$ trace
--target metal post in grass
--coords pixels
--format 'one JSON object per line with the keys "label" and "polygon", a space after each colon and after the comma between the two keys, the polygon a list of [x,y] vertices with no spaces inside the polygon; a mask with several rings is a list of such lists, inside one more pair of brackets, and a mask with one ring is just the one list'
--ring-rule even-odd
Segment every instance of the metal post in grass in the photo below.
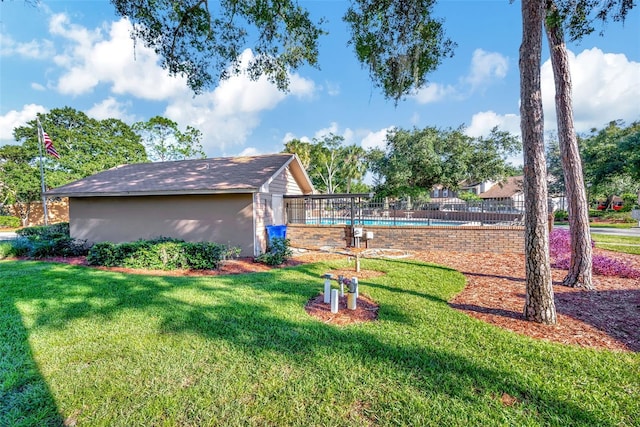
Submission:
{"label": "metal post in grass", "polygon": [[335,314],[336,313],[338,312],[338,304],[339,300],[338,295],[338,290],[336,289],[332,289],[331,291],[330,300],[331,312]]}
{"label": "metal post in grass", "polygon": [[354,291],[357,299],[359,296],[359,287],[358,278],[356,277],[352,277],[351,281],[354,285]]}
{"label": "metal post in grass", "polygon": [[324,303],[330,303],[330,297],[331,285],[330,281],[332,277],[332,275],[330,274],[326,274],[323,276],[325,280],[324,283],[324,300],[323,298]]}
{"label": "metal post in grass", "polygon": [[[348,285],[349,286],[349,290],[347,298],[347,305],[348,309],[353,310],[357,309],[357,297],[356,290],[357,282],[357,278],[352,278]],[[353,280],[356,279],[355,281]]]}

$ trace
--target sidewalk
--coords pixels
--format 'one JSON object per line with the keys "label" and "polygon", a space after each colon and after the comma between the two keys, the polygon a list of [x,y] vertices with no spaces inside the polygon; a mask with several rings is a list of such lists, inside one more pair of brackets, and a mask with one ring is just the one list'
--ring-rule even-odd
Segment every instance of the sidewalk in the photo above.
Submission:
{"label": "sidewalk", "polygon": [[0,241],[5,240],[12,240],[16,238],[17,236],[15,232],[11,231],[0,231]]}

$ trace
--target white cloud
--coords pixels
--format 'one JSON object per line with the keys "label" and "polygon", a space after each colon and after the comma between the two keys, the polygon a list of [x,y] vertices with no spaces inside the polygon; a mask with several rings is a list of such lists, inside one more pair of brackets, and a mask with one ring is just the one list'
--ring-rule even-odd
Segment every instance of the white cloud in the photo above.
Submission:
{"label": "white cloud", "polygon": [[329,135],[330,134],[339,135],[339,127],[337,122],[331,122],[329,126],[325,128],[320,129],[315,132],[314,138],[319,139]]}
{"label": "white cloud", "polygon": [[43,85],[39,83],[34,82],[30,84],[31,88],[37,91],[43,91],[47,89],[43,86]]}
{"label": "white cloud", "polygon": [[461,77],[456,85],[445,85],[437,83],[431,83],[420,89],[412,96],[418,104],[426,104],[433,103],[452,98],[460,100],[468,98],[472,93],[483,89],[495,81],[507,77],[509,58],[497,52],[488,52],[481,49],[476,49],[472,55],[469,73],[465,76]]}
{"label": "white cloud", "polygon": [[248,147],[244,149],[238,154],[241,156],[253,156],[261,154],[261,153],[257,148],[253,147]]}
{"label": "white cloud", "polygon": [[515,135],[520,135],[520,116],[515,114],[509,114],[501,115],[491,111],[485,111],[473,115],[470,126],[465,129],[466,134],[473,137],[487,136],[493,128],[497,126],[500,130],[509,132]]}
{"label": "white cloud", "polygon": [[127,123],[132,123],[135,121],[135,117],[126,113],[127,109],[130,105],[130,103],[124,103],[117,101],[114,97],[110,97],[98,103],[95,104],[86,112],[88,116],[92,117],[98,120],[102,120],[110,118],[114,118],[119,119]]}
{"label": "white cloud", "polygon": [[48,40],[33,40],[26,42],[16,42],[13,37],[7,34],[2,34],[0,37],[0,56],[18,56],[31,59],[42,59],[49,58],[54,50],[52,42]]}
{"label": "white cloud", "polygon": [[340,95],[341,91],[340,88],[340,84],[338,83],[328,82],[328,80],[325,84],[326,88],[326,91],[329,96],[336,96]]}
{"label": "white cloud", "polygon": [[388,132],[393,130],[395,127],[389,127],[374,131],[370,131],[367,135],[362,138],[361,143],[362,148],[367,150],[375,148],[385,149],[386,145],[386,140]]}
{"label": "white cloud", "polygon": [[57,90],[63,94],[78,95],[92,92],[99,84],[110,85],[111,91],[117,94],[129,95],[148,100],[165,100],[179,93],[185,86],[185,79],[180,77],[171,77],[158,64],[157,54],[142,44],[134,45],[130,35],[131,25],[127,19],[120,19],[103,28],[98,28],[92,31],[71,22],[65,14],[56,14],[50,19],[50,32],[70,42],[61,54],[56,55],[54,62],[64,70],[57,83]]}
{"label": "white cloud", "polygon": [[[573,89],[574,123],[577,132],[586,132],[593,128],[601,128],[611,121],[621,119],[629,123],[640,119],[640,63],[628,60],[625,55],[606,53],[597,48],[582,51],[578,56],[568,50]],[[518,114],[498,114],[492,111],[485,111],[474,115],[466,132],[469,136],[486,136],[494,126],[517,135],[520,135],[520,118]],[[545,131],[553,131],[557,129],[555,106],[555,87],[551,61],[547,60],[542,66],[541,71],[543,104],[545,120]]]}
{"label": "white cloud", "polygon": [[448,97],[457,96],[457,89],[450,85],[443,85],[432,83],[418,90],[413,97],[419,104],[425,104],[437,102]]}
{"label": "white cloud", "polygon": [[[59,93],[78,96],[93,92],[98,85],[105,85],[120,98],[129,96],[135,99],[166,102],[164,115],[185,127],[189,125],[196,127],[203,133],[203,147],[207,155],[216,155],[234,145],[242,145],[260,122],[260,113],[273,109],[284,100],[290,97],[302,99],[312,97],[316,89],[314,82],[295,73],[290,74],[289,93],[282,92],[265,78],[252,80],[242,73],[220,82],[215,89],[197,96],[188,88],[183,77],[171,77],[159,64],[158,55],[141,43],[134,46],[130,37],[131,25],[127,19],[121,19],[91,30],[75,24],[64,13],[51,16],[49,28],[52,34],[65,40],[63,52],[55,56],[54,61],[62,70],[56,85]],[[118,102],[113,96],[90,108],[90,114],[96,118],[115,117],[128,121],[134,119],[126,113],[130,105]],[[245,50],[240,59],[244,66],[254,57],[251,50]]]}
{"label": "white cloud", "polygon": [[506,76],[508,69],[508,58],[497,52],[487,52],[481,49],[476,49],[473,54],[471,64],[471,69],[469,75],[463,80],[471,86],[471,90],[473,91],[486,85],[497,79],[502,79]]}
{"label": "white cloud", "polygon": [[313,141],[308,137],[304,136],[300,138],[296,137],[296,135],[291,132],[287,132],[283,138],[282,139],[282,143],[285,144],[290,141],[294,139],[298,139],[303,142],[311,143]]}
{"label": "white cloud", "polygon": [[[288,93],[280,92],[265,76],[255,81],[243,74],[235,75],[222,82],[214,90],[195,97],[186,87],[179,95],[171,99],[165,111],[165,115],[183,126],[192,125],[203,132],[203,146],[208,156],[218,155],[232,146],[243,144],[251,133],[260,123],[260,113],[273,109],[287,97],[308,98],[316,91],[314,83],[294,73],[290,75],[290,89]],[[254,56],[249,49],[242,54],[242,63],[245,64]]]}
{"label": "white cloud", "polygon": [[38,113],[45,113],[46,110],[44,106],[33,104],[27,104],[29,105],[24,105],[21,111],[12,110],[0,117],[0,143],[4,144],[13,142],[13,132],[14,128],[26,125],[27,122],[36,118]]}
{"label": "white cloud", "polygon": [[[577,132],[585,132],[593,128],[601,128],[609,122],[614,120],[621,119],[629,123],[640,119],[640,62],[631,61],[623,54],[604,53],[597,48],[585,50],[576,56],[573,52],[568,51],[573,89],[574,123]],[[545,130],[553,130],[557,129],[555,110],[555,88],[551,63],[548,59],[542,66],[542,91],[545,116]]]}

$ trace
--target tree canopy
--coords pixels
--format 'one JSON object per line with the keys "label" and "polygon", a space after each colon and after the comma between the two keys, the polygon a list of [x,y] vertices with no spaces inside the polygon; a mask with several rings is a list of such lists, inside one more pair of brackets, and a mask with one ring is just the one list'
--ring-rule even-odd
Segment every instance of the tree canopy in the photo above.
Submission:
{"label": "tree canopy", "polygon": [[[49,113],[39,116],[42,127],[51,138],[55,147],[60,155],[60,159],[44,158],[48,187],[61,185],[96,173],[121,164],[147,161],[145,150],[138,137],[128,125],[117,119],[98,120],[90,118],[84,113],[69,107],[52,109]],[[36,167],[39,153],[38,146],[38,128],[35,118],[25,125],[14,129],[14,138],[20,145],[16,146],[10,145],[2,147],[0,151],[0,159],[23,163]]]}
{"label": "tree canopy", "polygon": [[591,184],[591,191],[595,194],[601,194],[606,196],[619,195],[626,193],[638,193],[640,189],[640,122],[635,122],[627,126],[619,121],[609,123],[604,129],[599,130],[593,129],[589,135],[581,138],[582,155],[584,160],[586,181]]}
{"label": "tree canopy", "polygon": [[494,128],[488,137],[473,138],[464,134],[462,129],[440,129],[433,127],[409,130],[397,129],[388,133],[386,150],[373,150],[369,154],[372,170],[377,180],[376,192],[383,196],[416,195],[429,192],[437,184],[454,190],[459,188],[461,181],[499,180],[512,174],[513,168],[507,161],[507,156],[520,151],[520,142],[515,136]]}
{"label": "tree canopy", "polygon": [[362,188],[362,179],[367,170],[366,155],[365,150],[354,144],[345,146],[343,137],[332,133],[319,138],[314,138],[313,142],[306,142],[296,139],[289,141],[285,144],[284,152],[297,154],[306,170],[316,189],[327,193],[352,192],[354,187]]}
{"label": "tree canopy", "polygon": [[[640,122],[635,122],[627,126],[621,121],[613,121],[601,129],[593,129],[589,132],[578,136],[581,157],[584,168],[585,181],[589,187],[590,196],[604,197],[628,193],[637,193],[640,189]],[[565,192],[563,172],[560,162],[560,154],[557,138],[552,138],[549,142],[546,155],[550,182],[549,188],[551,193],[558,194]]]}
{"label": "tree canopy", "polygon": [[156,116],[145,122],[137,122],[132,127],[135,132],[139,135],[146,148],[147,155],[151,161],[163,161],[193,159],[206,157],[201,143],[202,133],[197,129],[188,125],[184,132],[180,131],[177,123],[169,119],[160,116]]}
{"label": "tree canopy", "polygon": [[[51,138],[61,158],[55,159],[43,154],[43,168],[45,172],[45,188],[56,187],[124,163],[137,163],[147,161],[144,147],[140,142],[140,138],[122,121],[115,119],[97,120],[90,118],[83,113],[69,107],[52,109],[49,113],[38,116],[43,128]],[[0,175],[2,202],[11,204],[31,202],[40,199],[41,187],[39,166],[38,125],[35,119],[25,125],[14,129],[14,138],[19,144],[0,146]]]}
{"label": "tree canopy", "polygon": [[[288,73],[306,64],[317,68],[319,38],[327,32],[323,28],[323,19],[313,20],[308,10],[293,0],[237,0],[212,3],[204,0],[111,0],[118,14],[129,19],[134,24],[133,37],[153,49],[161,58],[161,65],[171,73],[186,76],[188,85],[197,93],[216,84],[219,80],[244,71],[240,59],[242,51],[247,48],[252,49],[254,55],[245,70],[253,80],[265,75],[281,89],[286,90],[288,86]],[[454,44],[445,37],[442,22],[431,17],[434,0],[353,0],[344,17],[352,35],[351,40],[359,60],[369,68],[372,80],[382,89],[385,95],[396,100],[425,84],[427,74],[435,69],[443,58],[452,54]]]}

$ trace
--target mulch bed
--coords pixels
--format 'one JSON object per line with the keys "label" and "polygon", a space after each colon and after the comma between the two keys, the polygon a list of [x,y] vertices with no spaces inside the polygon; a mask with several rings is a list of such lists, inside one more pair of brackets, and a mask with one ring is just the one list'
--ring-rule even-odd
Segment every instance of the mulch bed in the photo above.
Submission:
{"label": "mulch bed", "polygon": [[[523,255],[472,254],[434,252],[417,254],[417,259],[448,266],[462,272],[468,280],[464,290],[449,302],[451,306],[481,320],[511,331],[539,339],[585,347],[638,352],[640,348],[640,280],[598,275],[593,274],[593,284],[597,290],[589,291],[578,288],[569,288],[560,284],[566,274],[565,270],[552,269],[555,301],[558,321],[556,325],[544,325],[526,321],[523,316],[525,296],[525,260]],[[594,253],[625,261],[640,270],[640,257],[596,249]]]}
{"label": "mulch bed", "polygon": [[[537,339],[584,347],[636,352],[640,351],[640,280],[597,275],[592,276],[596,290],[592,291],[565,287],[560,284],[567,271],[552,269],[558,324],[551,326],[526,321],[522,315],[525,297],[525,267],[523,255],[483,253],[475,254],[435,251],[413,253],[412,258],[453,268],[463,273],[467,280],[464,290],[449,302],[451,306],[473,317],[502,328]],[[343,325],[351,323],[374,320],[377,316],[376,302],[363,295],[358,299],[358,310],[346,310],[346,301],[342,301],[338,314],[331,313],[321,294],[308,302],[305,308],[307,312],[325,322]],[[271,268],[247,258],[229,261],[220,270],[204,271],[149,271],[120,268],[105,268],[101,269],[130,273],[178,276],[191,276],[236,274],[260,271],[267,271]],[[293,258],[287,265],[292,265],[345,256],[318,252],[310,252]],[[622,254],[596,249],[594,253],[602,253],[612,258],[623,260],[640,270],[640,256]],[[353,269],[346,271],[332,271],[334,275],[342,274],[347,277],[358,276],[360,280],[382,273],[364,270],[357,275]],[[54,258],[47,261],[64,262],[79,265],[87,265],[83,257],[73,258]]]}

